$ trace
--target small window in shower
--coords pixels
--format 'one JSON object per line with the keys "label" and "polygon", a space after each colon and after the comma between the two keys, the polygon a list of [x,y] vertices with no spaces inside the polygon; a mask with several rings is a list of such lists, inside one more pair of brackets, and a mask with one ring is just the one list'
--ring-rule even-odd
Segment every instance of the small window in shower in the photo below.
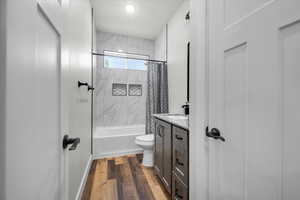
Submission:
{"label": "small window in shower", "polygon": [[142,96],[142,85],[140,84],[129,84],[129,96]]}
{"label": "small window in shower", "polygon": [[149,58],[149,56],[145,55],[134,54],[128,53],[124,53],[109,51],[104,51],[104,67],[106,68],[119,69],[138,70],[146,70],[147,68],[147,61]]}
{"label": "small window in shower", "polygon": [[112,96],[127,96],[127,84],[115,83],[113,83],[112,86]]}

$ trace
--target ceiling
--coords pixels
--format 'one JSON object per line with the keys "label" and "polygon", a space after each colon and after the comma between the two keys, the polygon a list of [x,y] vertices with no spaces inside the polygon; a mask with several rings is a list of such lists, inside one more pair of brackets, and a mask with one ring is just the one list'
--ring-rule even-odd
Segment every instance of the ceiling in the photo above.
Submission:
{"label": "ceiling", "polygon": [[[97,30],[121,34],[150,39],[155,39],[158,35],[164,26],[176,10],[184,0],[92,0],[95,16],[95,22]],[[128,3],[132,4],[135,8],[135,12],[131,14],[127,13],[125,8]]]}

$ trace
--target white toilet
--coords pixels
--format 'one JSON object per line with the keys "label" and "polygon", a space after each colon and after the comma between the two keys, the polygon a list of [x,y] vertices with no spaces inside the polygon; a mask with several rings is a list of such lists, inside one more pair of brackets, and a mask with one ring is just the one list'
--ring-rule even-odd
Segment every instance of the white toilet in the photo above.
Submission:
{"label": "white toilet", "polygon": [[154,134],[147,134],[149,135],[144,135],[136,137],[135,142],[136,144],[142,148],[143,148],[144,152],[142,164],[147,167],[153,167],[153,154],[154,138]]}

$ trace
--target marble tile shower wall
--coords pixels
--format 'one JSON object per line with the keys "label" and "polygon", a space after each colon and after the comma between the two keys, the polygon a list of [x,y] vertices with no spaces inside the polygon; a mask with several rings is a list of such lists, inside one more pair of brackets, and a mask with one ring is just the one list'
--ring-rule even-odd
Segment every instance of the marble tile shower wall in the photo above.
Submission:
{"label": "marble tile shower wall", "polygon": [[[147,72],[145,71],[103,68],[103,57],[97,56],[97,64],[95,76],[94,78],[96,87],[95,88],[95,125],[103,127],[112,126],[124,126],[145,124],[146,102],[146,90]],[[154,41],[146,39],[139,38],[98,31],[96,35],[97,37],[97,52],[102,54],[104,50],[115,51],[123,50],[125,52],[145,55],[149,55],[151,59],[154,57]],[[142,84],[142,96],[112,96],[112,83],[135,84]]]}

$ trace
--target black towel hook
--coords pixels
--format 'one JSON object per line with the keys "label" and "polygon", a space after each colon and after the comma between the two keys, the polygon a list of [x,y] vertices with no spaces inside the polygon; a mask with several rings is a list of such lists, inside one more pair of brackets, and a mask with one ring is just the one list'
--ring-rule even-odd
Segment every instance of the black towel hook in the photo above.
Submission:
{"label": "black towel hook", "polygon": [[95,88],[89,85],[88,86],[88,91],[91,91],[89,90],[94,91]]}
{"label": "black towel hook", "polygon": [[82,86],[87,86],[88,88],[88,84],[89,83],[85,82],[78,81],[78,88],[80,88]]}

